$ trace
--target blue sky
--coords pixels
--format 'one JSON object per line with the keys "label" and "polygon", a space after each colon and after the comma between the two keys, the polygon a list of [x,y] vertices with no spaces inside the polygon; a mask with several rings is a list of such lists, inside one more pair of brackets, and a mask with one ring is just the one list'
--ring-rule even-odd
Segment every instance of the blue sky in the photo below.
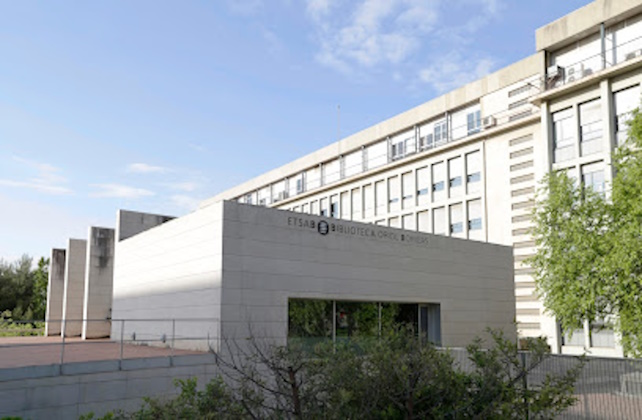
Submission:
{"label": "blue sky", "polygon": [[12,260],[25,253],[35,256],[48,255],[51,247],[65,247],[67,237],[85,237],[89,225],[114,226],[117,208],[180,215],[193,210],[201,200],[337,140],[337,105],[341,106],[340,136],[344,137],[534,53],[534,29],[586,4],[588,0],[542,0],[531,2],[512,0],[297,0],[61,1],[0,1],[0,258]]}

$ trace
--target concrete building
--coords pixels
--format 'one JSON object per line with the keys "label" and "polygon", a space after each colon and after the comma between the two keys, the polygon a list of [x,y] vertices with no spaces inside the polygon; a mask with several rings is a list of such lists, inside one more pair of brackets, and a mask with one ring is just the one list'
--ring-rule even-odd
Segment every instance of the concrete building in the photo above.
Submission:
{"label": "concrete building", "polygon": [[568,337],[563,337],[555,320],[546,314],[535,292],[532,269],[523,262],[536,251],[529,231],[537,181],[550,170],[565,170],[588,186],[603,192],[612,178],[611,152],[625,137],[627,119],[640,102],[640,84],[642,80],[642,2],[638,0],[598,0],[536,31],[536,52],[525,59],[237,186],[202,203],[202,211],[223,200],[234,200],[307,214],[514,246],[516,316],[520,336],[546,336],[554,352],[577,353],[586,349],[594,355],[623,355],[613,331],[590,325]]}
{"label": "concrete building", "polygon": [[[176,337],[172,347],[221,351],[226,343],[246,343],[249,336],[284,345],[287,339],[318,340],[377,335],[393,321],[409,324],[425,338],[448,347],[465,347],[475,336],[484,336],[487,327],[503,330],[510,337],[515,337],[514,321],[515,305],[511,248],[507,247],[391,228],[228,202],[219,202],[182,217],[162,223],[117,242],[113,290],[112,337],[159,344]],[[313,323],[316,327],[300,328],[296,316],[312,306],[325,308]],[[149,220],[153,215],[143,218],[137,213],[121,212],[120,223],[136,230],[135,221]],[[357,315],[367,311],[379,315],[367,322]]]}

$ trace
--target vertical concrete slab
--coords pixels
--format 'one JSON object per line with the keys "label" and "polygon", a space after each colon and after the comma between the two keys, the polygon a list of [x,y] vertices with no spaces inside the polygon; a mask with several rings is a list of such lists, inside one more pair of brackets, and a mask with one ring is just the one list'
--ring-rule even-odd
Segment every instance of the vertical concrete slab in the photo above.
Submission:
{"label": "vertical concrete slab", "polygon": [[120,241],[124,240],[174,219],[176,217],[146,213],[123,210],[119,210],[117,214],[117,240]]}
{"label": "vertical concrete slab", "polygon": [[63,303],[63,317],[62,330],[61,334],[68,337],[81,335],[82,327],[85,273],[87,240],[69,239],[66,258]]}
{"label": "vertical concrete slab", "polygon": [[111,311],[113,288],[113,282],[115,230],[109,228],[89,227],[86,256],[86,270],[84,283],[83,324],[81,335],[83,339],[109,337],[111,329]]}
{"label": "vertical concrete slab", "polygon": [[66,249],[52,249],[50,261],[48,282],[47,289],[47,297],[45,318],[46,322],[45,327],[45,336],[51,336],[60,335],[61,331],[61,325],[63,314],[63,300],[65,273]]}

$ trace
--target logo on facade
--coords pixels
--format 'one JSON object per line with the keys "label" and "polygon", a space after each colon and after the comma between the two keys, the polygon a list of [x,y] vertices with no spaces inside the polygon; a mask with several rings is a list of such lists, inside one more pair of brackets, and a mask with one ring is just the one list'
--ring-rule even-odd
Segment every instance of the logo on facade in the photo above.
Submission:
{"label": "logo on facade", "polygon": [[318,224],[318,232],[322,235],[327,235],[329,231],[330,230],[329,225],[326,221],[320,221]]}

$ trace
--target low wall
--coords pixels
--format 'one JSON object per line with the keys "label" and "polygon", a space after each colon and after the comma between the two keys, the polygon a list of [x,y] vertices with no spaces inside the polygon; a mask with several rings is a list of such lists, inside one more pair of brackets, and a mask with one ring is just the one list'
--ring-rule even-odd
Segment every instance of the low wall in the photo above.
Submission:
{"label": "low wall", "polygon": [[0,418],[15,416],[34,420],[43,419],[76,419],[81,415],[91,412],[100,417],[107,412],[119,409],[126,411],[134,411],[142,405],[144,397],[162,397],[178,394],[173,380],[194,377],[198,378],[199,388],[203,386],[216,376],[217,368],[214,355],[210,354],[166,357],[131,359],[120,361],[115,360],[26,367],[0,370]]}

